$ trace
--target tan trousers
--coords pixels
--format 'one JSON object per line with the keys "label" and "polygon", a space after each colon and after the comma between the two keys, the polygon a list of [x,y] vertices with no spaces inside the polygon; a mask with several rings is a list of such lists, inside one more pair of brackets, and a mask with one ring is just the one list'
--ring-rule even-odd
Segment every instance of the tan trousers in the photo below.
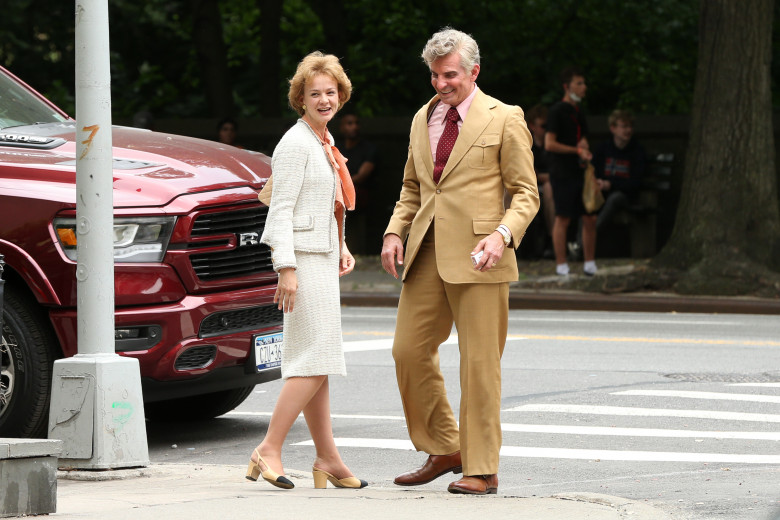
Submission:
{"label": "tan trousers", "polygon": [[[407,276],[401,292],[393,350],[398,383],[410,438],[416,449],[434,455],[450,454],[461,449],[464,475],[494,474],[498,472],[499,454],[502,439],[500,419],[501,385],[501,359],[507,335],[508,311],[508,283],[480,284],[449,284],[440,279],[436,265],[433,233],[429,231]],[[454,320],[458,334],[460,355],[460,429],[447,398],[444,381],[439,365],[439,346],[449,335]]]}

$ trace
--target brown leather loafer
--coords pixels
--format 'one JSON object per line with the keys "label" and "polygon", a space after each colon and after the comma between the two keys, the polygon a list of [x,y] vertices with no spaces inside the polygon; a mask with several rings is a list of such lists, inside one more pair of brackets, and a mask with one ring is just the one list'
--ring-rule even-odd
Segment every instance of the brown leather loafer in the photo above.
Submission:
{"label": "brown leather loafer", "polygon": [[407,486],[422,485],[430,482],[446,473],[451,472],[457,474],[462,472],[461,455],[459,451],[449,455],[430,455],[421,468],[401,474],[394,479],[395,485]]}
{"label": "brown leather loafer", "polygon": [[497,494],[498,482],[497,474],[481,475],[465,476],[459,480],[450,484],[448,489],[449,493],[480,495],[493,494]]}

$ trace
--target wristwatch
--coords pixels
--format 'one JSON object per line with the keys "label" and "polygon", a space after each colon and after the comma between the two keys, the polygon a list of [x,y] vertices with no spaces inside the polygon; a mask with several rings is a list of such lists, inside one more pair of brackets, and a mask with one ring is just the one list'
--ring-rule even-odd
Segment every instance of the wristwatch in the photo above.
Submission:
{"label": "wristwatch", "polygon": [[509,247],[512,241],[512,237],[511,232],[507,226],[502,223],[496,230],[502,235],[505,246]]}

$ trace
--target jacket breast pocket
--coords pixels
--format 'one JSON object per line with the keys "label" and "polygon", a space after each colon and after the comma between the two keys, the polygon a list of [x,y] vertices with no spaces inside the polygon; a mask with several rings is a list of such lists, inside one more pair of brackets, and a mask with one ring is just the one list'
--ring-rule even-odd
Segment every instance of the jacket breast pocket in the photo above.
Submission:
{"label": "jacket breast pocket", "polygon": [[500,143],[500,138],[498,134],[484,134],[478,137],[468,152],[468,163],[469,167],[477,169],[485,169],[498,164]]}

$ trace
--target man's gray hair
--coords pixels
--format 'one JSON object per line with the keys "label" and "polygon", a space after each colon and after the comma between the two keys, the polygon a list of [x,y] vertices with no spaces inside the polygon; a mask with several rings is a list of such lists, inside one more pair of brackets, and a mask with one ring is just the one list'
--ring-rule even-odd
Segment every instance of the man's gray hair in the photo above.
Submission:
{"label": "man's gray hair", "polygon": [[460,56],[460,62],[466,71],[471,71],[475,65],[480,65],[480,54],[478,44],[471,36],[467,34],[449,27],[445,27],[430,38],[422,52],[422,58],[429,68],[436,59],[458,52]]}

